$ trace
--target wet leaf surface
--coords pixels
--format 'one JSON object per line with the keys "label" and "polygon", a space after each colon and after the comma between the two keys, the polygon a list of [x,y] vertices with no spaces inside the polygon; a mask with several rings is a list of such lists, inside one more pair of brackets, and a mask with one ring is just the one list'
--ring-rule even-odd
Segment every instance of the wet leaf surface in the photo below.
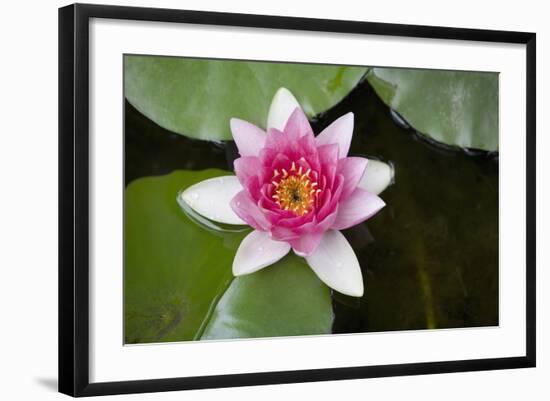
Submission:
{"label": "wet leaf surface", "polygon": [[372,68],[366,77],[377,93],[384,102],[399,113],[412,127],[434,140],[448,145],[490,151],[498,151],[499,140],[498,111],[498,73],[386,68]]}
{"label": "wet leaf surface", "polygon": [[333,318],[330,289],[320,281],[301,257],[290,254],[279,262],[250,275],[238,277],[234,280],[217,305],[202,337],[204,339],[244,338],[323,334],[331,333]]}
{"label": "wet leaf surface", "polygon": [[166,129],[188,137],[213,140],[230,140],[229,120],[233,117],[244,119],[264,128],[270,103],[277,89],[283,86],[292,91],[309,116],[325,111],[340,101],[360,80],[367,70],[363,67],[331,66],[264,62],[243,62],[227,60],[211,60],[129,55],[125,57],[125,96],[132,105],[147,117]]}

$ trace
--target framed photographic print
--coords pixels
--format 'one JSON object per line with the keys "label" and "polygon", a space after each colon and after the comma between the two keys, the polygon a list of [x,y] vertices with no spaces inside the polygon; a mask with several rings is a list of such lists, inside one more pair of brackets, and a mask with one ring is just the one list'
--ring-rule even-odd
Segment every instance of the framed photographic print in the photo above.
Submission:
{"label": "framed photographic print", "polygon": [[81,396],[529,367],[535,366],[535,33],[527,33],[191,11],[77,4],[59,9],[59,139],[60,143],[59,388],[62,393]]}

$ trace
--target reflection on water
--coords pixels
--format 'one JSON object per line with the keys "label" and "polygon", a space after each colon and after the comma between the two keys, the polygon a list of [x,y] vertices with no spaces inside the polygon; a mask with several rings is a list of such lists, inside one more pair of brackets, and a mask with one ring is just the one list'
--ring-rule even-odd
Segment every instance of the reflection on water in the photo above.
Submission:
{"label": "reflection on water", "polygon": [[[362,267],[365,284],[365,297],[358,299],[334,293],[335,320],[333,330],[337,333],[433,328],[488,326],[498,324],[498,155],[481,152],[469,152],[437,146],[412,130],[383,104],[365,80],[338,105],[312,123],[314,131],[318,132],[336,118],[351,110],[355,115],[355,130],[350,154],[367,156],[394,163],[396,183],[381,194],[387,205],[379,214],[367,222],[344,232],[356,252]],[[218,144],[190,139],[164,130],[140,114],[126,102],[125,173],[126,183],[143,176],[166,174],[176,169],[198,170],[214,167],[230,170],[237,153],[233,142]]]}

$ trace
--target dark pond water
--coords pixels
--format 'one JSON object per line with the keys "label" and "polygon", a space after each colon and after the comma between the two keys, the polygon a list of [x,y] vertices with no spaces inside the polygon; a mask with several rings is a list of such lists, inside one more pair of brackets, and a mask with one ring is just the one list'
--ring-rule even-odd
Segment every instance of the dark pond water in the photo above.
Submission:
{"label": "dark pond water", "polygon": [[[435,328],[469,327],[498,325],[498,154],[465,151],[432,144],[414,131],[406,128],[392,117],[389,108],[381,102],[367,82],[363,81],[338,105],[311,123],[317,133],[336,118],[351,110],[355,115],[355,130],[350,154],[366,156],[393,163],[396,172],[395,183],[381,195],[387,205],[375,218],[344,232],[359,258],[365,281],[365,297],[358,299],[334,293],[333,300],[335,315],[333,332],[340,333]],[[229,170],[237,154],[233,143],[214,143],[189,139],[163,129],[142,115],[126,102],[125,109],[125,184],[139,177],[166,174],[179,169],[198,170],[214,167]]]}

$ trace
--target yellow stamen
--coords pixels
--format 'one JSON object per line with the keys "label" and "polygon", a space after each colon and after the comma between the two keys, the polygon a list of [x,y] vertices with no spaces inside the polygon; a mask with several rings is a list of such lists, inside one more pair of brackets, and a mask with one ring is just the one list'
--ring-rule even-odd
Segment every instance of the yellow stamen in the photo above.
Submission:
{"label": "yellow stamen", "polygon": [[[302,166],[296,167],[296,163],[292,162],[289,174],[286,169],[282,169],[282,176],[280,180],[272,182],[275,188],[272,197],[278,206],[285,211],[291,211],[299,216],[303,216],[311,211],[317,197],[322,190],[316,189],[318,183],[311,180],[310,175],[312,169],[308,169],[304,174]],[[277,170],[274,170],[274,178],[279,175]]]}

